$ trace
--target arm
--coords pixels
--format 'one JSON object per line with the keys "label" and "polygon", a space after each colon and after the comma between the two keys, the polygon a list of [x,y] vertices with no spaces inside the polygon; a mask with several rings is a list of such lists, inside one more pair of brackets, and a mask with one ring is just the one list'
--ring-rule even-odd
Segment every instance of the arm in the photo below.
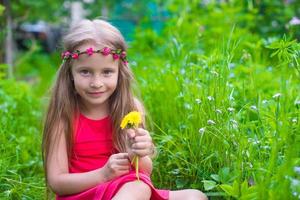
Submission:
{"label": "arm", "polygon": [[103,168],[88,172],[84,173],[78,173],[70,174],[68,170],[68,161],[66,143],[64,135],[61,132],[56,139],[52,139],[48,157],[47,158],[47,175],[48,183],[50,187],[56,194],[61,195],[66,195],[80,192],[97,185],[98,184],[107,181],[107,178],[104,172]]}
{"label": "arm", "polygon": [[153,168],[152,159],[148,156],[144,156],[146,157],[141,157],[139,161],[139,167],[141,170],[142,171],[149,175],[149,177],[152,173]]}
{"label": "arm", "polygon": [[52,139],[50,147],[50,152],[47,157],[47,180],[50,187],[57,195],[68,195],[78,193],[110,180],[121,175],[128,173],[129,171],[130,164],[128,160],[128,153],[120,153],[111,155],[105,165],[101,168],[91,171],[83,173],[69,173],[68,168],[68,160],[66,144],[65,138],[62,132],[57,140]]}

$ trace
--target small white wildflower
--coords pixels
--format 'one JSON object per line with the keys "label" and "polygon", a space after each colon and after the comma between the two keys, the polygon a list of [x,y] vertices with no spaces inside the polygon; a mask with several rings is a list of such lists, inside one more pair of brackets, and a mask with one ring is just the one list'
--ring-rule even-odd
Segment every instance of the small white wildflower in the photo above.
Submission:
{"label": "small white wildflower", "polygon": [[298,101],[295,101],[295,105],[300,105],[300,100],[296,100]]}
{"label": "small white wildflower", "polygon": [[237,65],[234,63],[229,63],[229,68],[232,69]]}
{"label": "small white wildflower", "polygon": [[279,25],[277,21],[273,20],[271,23],[271,25],[275,28],[279,26],[277,25]]}
{"label": "small white wildflower", "polygon": [[233,88],[234,86],[232,83],[228,82],[226,82],[226,86],[230,88]]}
{"label": "small white wildflower", "polygon": [[192,106],[188,103],[184,103],[184,107],[188,110],[191,110],[192,108]]}
{"label": "small white wildflower", "polygon": [[231,107],[230,106],[227,110],[230,112],[234,112],[235,109]]}
{"label": "small white wildflower", "polygon": [[232,127],[235,129],[239,128],[238,127],[238,122],[236,120],[232,119],[230,119],[231,124],[232,122]]}
{"label": "small white wildflower", "polygon": [[234,101],[236,99],[234,97],[230,95],[229,98],[230,101]]}
{"label": "small white wildflower", "polygon": [[4,103],[0,105],[0,110],[1,110],[6,113],[8,113],[8,109],[9,105],[7,102],[4,102]]}
{"label": "small white wildflower", "polygon": [[267,69],[268,71],[272,72],[273,71],[273,67],[272,66],[268,66]]}
{"label": "small white wildflower", "polygon": [[261,143],[257,140],[254,140],[252,143],[255,145],[259,144]]}
{"label": "small white wildflower", "polygon": [[216,109],[216,113],[221,114],[222,114],[222,111],[220,109]]}
{"label": "small white wildflower", "polygon": [[177,97],[178,98],[183,98],[184,97],[184,93],[182,92],[180,92]]}
{"label": "small white wildflower", "polygon": [[267,100],[263,100],[262,102],[263,104],[267,104],[269,102]]}
{"label": "small white wildflower", "polygon": [[198,98],[196,99],[195,100],[197,104],[201,104],[202,101]]}
{"label": "small white wildflower", "polygon": [[297,196],[299,194],[296,192],[291,193],[294,195],[292,196]]}
{"label": "small white wildflower", "polygon": [[214,101],[214,97],[210,96],[209,96],[206,98],[210,101]]}
{"label": "small white wildflower", "polygon": [[249,60],[247,59],[251,58],[251,54],[245,50],[243,50],[243,54],[241,58],[243,60]]}
{"label": "small white wildflower", "polygon": [[291,184],[293,186],[299,186],[300,185],[300,181],[296,179],[292,179]]}
{"label": "small white wildflower", "polygon": [[293,123],[297,123],[297,119],[295,118],[293,118],[292,121]]}
{"label": "small white wildflower", "polygon": [[270,146],[266,145],[261,147],[266,150],[270,150],[272,148]]}
{"label": "small white wildflower", "polygon": [[295,16],[289,21],[289,24],[293,26],[294,25],[299,25],[300,23],[300,19]]}
{"label": "small white wildflower", "polygon": [[199,129],[199,133],[202,134],[205,132],[205,128],[204,127]]}
{"label": "small white wildflower", "polygon": [[232,119],[230,119],[230,122],[234,124],[238,124],[238,122],[236,120]]}
{"label": "small white wildflower", "polygon": [[216,124],[213,120],[209,120],[206,122],[210,125],[215,125]]}
{"label": "small white wildflower", "polygon": [[255,111],[257,111],[257,107],[254,105],[253,104],[250,108]]}
{"label": "small white wildflower", "polygon": [[212,70],[211,73],[216,76],[220,75],[216,72],[217,71]]}
{"label": "small white wildflower", "polygon": [[273,95],[273,98],[276,99],[280,97],[281,95],[281,93],[275,93],[277,94]]}
{"label": "small white wildflower", "polygon": [[300,174],[300,166],[295,166],[294,168],[294,172],[296,172],[296,173]]}
{"label": "small white wildflower", "polygon": [[252,162],[251,164],[250,162],[248,163],[250,168],[253,168]]}
{"label": "small white wildflower", "polygon": [[184,75],[185,73],[185,69],[181,69],[180,72],[180,73]]}

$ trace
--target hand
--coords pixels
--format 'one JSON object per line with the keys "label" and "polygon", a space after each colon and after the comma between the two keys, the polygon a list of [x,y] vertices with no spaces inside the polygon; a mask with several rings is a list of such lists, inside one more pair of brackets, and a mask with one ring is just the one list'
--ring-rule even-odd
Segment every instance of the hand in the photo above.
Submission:
{"label": "hand", "polygon": [[129,157],[132,158],[134,154],[135,155],[139,155],[137,156],[142,157],[149,155],[152,155],[154,152],[154,146],[152,142],[152,139],[148,131],[144,129],[140,128],[136,128],[138,129],[128,129],[127,131],[127,135],[129,140],[128,149]]}
{"label": "hand", "polygon": [[107,178],[107,180],[110,180],[116,177],[129,173],[130,168],[130,164],[129,160],[128,153],[118,153],[110,156],[110,157],[106,163],[103,168]]}

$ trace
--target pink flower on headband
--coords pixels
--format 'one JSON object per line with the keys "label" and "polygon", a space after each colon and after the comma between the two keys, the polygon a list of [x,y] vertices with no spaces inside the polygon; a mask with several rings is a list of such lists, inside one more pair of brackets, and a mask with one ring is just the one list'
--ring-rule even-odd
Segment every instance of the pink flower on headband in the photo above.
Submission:
{"label": "pink flower on headband", "polygon": [[72,56],[73,59],[78,59],[79,56],[78,53],[73,53]]}
{"label": "pink flower on headband", "polygon": [[119,55],[117,54],[113,54],[113,58],[114,60],[118,60],[119,59]]}
{"label": "pink flower on headband", "polygon": [[86,48],[86,52],[89,56],[92,55],[93,55],[94,51],[92,47],[91,47],[87,49]]}
{"label": "pink flower on headband", "polygon": [[87,54],[90,56],[94,54],[95,53],[100,53],[105,56],[111,54],[114,60],[116,60],[120,59],[124,65],[127,65],[128,63],[126,56],[126,51],[124,51],[121,49],[110,49],[109,47],[105,47],[102,49],[94,50],[91,46],[84,51],[76,50],[72,52],[66,51],[61,54],[63,61],[64,62],[69,59],[78,59],[80,54]]}
{"label": "pink flower on headband", "polygon": [[111,49],[107,47],[105,47],[103,48],[101,53],[105,56],[110,54],[111,53]]}
{"label": "pink flower on headband", "polygon": [[61,56],[62,56],[63,60],[65,58],[67,58],[72,54],[68,51],[64,51],[66,52],[63,52]]}
{"label": "pink flower on headband", "polygon": [[126,52],[124,51],[122,51],[120,56],[121,58],[125,58],[126,56]]}

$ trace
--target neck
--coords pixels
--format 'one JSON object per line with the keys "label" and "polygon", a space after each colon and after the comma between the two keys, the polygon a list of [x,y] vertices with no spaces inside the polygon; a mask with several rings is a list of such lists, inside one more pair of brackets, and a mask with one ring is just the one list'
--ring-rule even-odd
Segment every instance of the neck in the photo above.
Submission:
{"label": "neck", "polygon": [[106,117],[109,113],[109,108],[108,103],[105,103],[98,106],[95,106],[89,107],[85,105],[81,105],[80,108],[80,112],[87,117],[91,119],[100,119]]}

